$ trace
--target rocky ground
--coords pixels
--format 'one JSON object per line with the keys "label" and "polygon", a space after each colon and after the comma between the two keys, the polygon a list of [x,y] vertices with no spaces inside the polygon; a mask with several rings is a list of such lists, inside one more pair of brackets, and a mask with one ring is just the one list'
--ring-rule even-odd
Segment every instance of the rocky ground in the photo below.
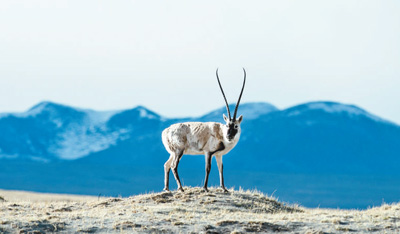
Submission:
{"label": "rocky ground", "polygon": [[228,194],[217,188],[211,188],[207,194],[199,187],[192,188],[186,187],[184,193],[174,191],[139,195],[126,198],[109,198],[30,193],[0,190],[0,233],[138,233],[272,233],[276,232],[295,233],[400,233],[400,204],[387,204],[372,209],[362,210],[310,209],[281,203],[274,199],[256,191],[229,190]]}

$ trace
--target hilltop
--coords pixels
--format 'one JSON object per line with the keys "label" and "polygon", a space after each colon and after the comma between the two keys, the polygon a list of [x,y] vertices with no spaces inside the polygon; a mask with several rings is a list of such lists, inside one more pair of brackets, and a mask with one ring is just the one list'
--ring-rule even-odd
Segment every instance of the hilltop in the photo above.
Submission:
{"label": "hilltop", "polygon": [[211,188],[209,193],[205,193],[200,187],[185,187],[184,193],[174,191],[170,192],[152,193],[123,198],[111,197],[86,197],[59,195],[43,195],[35,193],[27,193],[15,199],[14,192],[0,191],[0,196],[4,199],[0,199],[0,233],[46,233],[51,232],[58,233],[172,233],[270,233],[274,232],[293,233],[317,233],[356,232],[360,233],[377,232],[395,233],[400,226],[400,204],[387,205],[362,211],[354,210],[310,209],[284,204],[271,197],[256,191],[247,191],[230,189],[228,193],[224,193],[218,188]]}

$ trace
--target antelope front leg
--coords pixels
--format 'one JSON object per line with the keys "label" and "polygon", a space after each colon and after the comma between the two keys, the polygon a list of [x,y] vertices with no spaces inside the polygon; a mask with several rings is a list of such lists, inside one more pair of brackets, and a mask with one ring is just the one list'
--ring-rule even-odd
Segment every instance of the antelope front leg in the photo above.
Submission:
{"label": "antelope front leg", "polygon": [[225,191],[223,192],[227,192],[229,191],[225,188],[224,184],[223,169],[222,155],[215,155],[219,171],[220,180],[220,184],[221,188]]}
{"label": "antelope front leg", "polygon": [[205,166],[206,173],[204,187],[203,187],[206,192],[208,192],[208,188],[207,187],[209,175],[211,168],[211,161],[212,157],[211,153],[206,153],[205,157],[206,161],[206,168]]}

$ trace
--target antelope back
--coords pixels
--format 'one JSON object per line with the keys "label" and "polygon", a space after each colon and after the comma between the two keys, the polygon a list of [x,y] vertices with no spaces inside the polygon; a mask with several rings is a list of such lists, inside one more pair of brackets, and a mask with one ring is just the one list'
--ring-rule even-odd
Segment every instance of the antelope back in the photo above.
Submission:
{"label": "antelope back", "polygon": [[212,152],[213,150],[219,143],[224,141],[222,125],[223,124],[211,122],[204,123],[200,122],[187,122],[185,123],[180,123],[171,125],[171,126],[163,131],[162,136],[164,145],[169,152],[174,152],[175,153],[181,150],[187,151],[185,153],[196,154],[201,154],[205,152]]}

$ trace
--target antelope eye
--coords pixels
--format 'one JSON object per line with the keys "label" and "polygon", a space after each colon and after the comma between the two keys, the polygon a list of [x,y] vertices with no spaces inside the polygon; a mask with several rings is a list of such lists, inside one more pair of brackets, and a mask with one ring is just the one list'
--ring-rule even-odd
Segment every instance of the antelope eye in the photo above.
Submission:
{"label": "antelope eye", "polygon": [[238,129],[238,125],[235,125],[234,128],[237,129]]}

